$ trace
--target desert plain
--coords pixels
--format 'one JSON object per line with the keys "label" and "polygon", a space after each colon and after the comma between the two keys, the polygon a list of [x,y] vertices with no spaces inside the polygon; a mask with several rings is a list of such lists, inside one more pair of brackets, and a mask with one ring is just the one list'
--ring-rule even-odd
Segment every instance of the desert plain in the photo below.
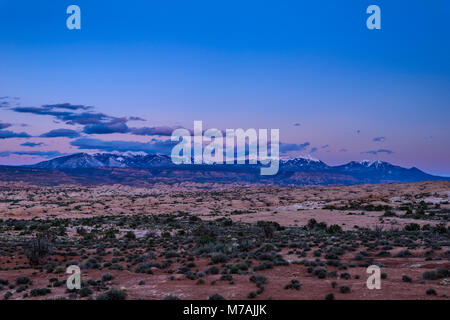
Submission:
{"label": "desert plain", "polygon": [[[450,180],[412,183],[376,185],[285,187],[249,185],[185,183],[174,185],[158,184],[143,188],[120,185],[84,185],[38,186],[17,182],[0,184],[0,299],[90,299],[109,300],[132,299],[334,299],[448,299],[450,292]],[[66,270],[72,264],[81,269],[82,289],[68,289]],[[366,282],[368,278],[367,267],[375,265],[381,268],[381,289],[368,289]]]}

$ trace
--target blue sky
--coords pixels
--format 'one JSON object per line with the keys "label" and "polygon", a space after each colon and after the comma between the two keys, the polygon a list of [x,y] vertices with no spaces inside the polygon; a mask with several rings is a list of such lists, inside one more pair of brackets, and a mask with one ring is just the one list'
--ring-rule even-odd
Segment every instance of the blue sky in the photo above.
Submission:
{"label": "blue sky", "polygon": [[[319,1],[71,1],[0,1],[0,96],[9,97],[0,100],[0,164],[32,163],[53,155],[90,150],[97,140],[100,149],[108,141],[126,141],[133,149],[141,143],[164,143],[168,129],[180,126],[191,128],[194,120],[203,120],[205,126],[220,128],[279,128],[282,142],[298,146],[291,148],[299,154],[310,154],[330,164],[339,164],[350,160],[379,159],[407,167],[414,166],[432,173],[450,175],[450,40],[450,2],[445,0],[423,1],[385,1],[377,0]],[[78,108],[73,112],[102,114],[106,116],[90,126],[54,116],[53,111],[69,111],[61,107],[62,102],[77,106],[92,106],[86,109]],[[72,3],[81,7],[82,30],[66,29],[66,9]],[[365,9],[373,3],[381,7],[381,30],[367,30]],[[43,115],[17,108],[41,107],[51,105]],[[150,128],[155,135],[142,135],[140,128]],[[133,116],[146,120],[130,120]],[[39,145],[22,145],[27,142]]]}

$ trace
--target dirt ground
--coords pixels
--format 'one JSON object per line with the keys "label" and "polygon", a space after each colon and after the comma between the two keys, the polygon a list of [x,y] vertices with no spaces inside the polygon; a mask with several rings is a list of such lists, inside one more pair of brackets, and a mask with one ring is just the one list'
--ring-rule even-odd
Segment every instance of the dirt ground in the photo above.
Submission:
{"label": "dirt ground", "polygon": [[[124,291],[129,299],[163,299],[169,296],[184,299],[206,299],[216,293],[227,299],[324,299],[330,292],[337,299],[447,299],[450,294],[449,206],[450,182],[430,182],[384,185],[366,185],[342,187],[299,187],[217,188],[205,186],[190,187],[158,185],[152,188],[134,188],[117,185],[113,186],[87,187],[80,186],[42,187],[22,185],[0,185],[0,216],[2,228],[0,254],[0,299],[48,299],[61,298],[94,299],[111,288]],[[62,219],[75,222],[67,223],[58,237],[58,254],[51,253],[46,257],[45,266],[31,266],[24,241],[31,239],[44,223]],[[54,286],[54,282],[63,282],[68,278],[65,272],[47,271],[49,264],[65,266],[70,260],[85,261],[92,257],[101,261],[100,266],[82,268],[82,281],[92,280],[91,294],[82,296],[67,291],[65,284]],[[247,239],[250,249],[230,251],[226,260],[215,263],[210,262],[216,252],[198,253],[198,248],[240,241],[240,237]],[[379,265],[386,277],[381,279],[381,290],[369,290],[366,285],[366,265],[359,265],[358,252],[365,252],[363,260]],[[105,233],[117,217],[127,217],[125,225],[121,224],[114,239],[104,244],[105,254],[98,255],[99,235]],[[272,268],[256,270],[256,265],[265,260],[253,254],[270,242],[276,247],[271,253],[275,263]],[[150,273],[138,273],[133,269],[143,261],[138,258],[150,250],[155,253]],[[201,245],[196,227],[204,224],[206,230],[211,221],[214,241]],[[249,262],[249,268],[235,273],[225,271],[232,263]],[[267,231],[261,221],[279,226],[273,237],[263,233]],[[32,288],[51,288],[51,294],[32,296]],[[258,286],[248,278],[255,274],[265,276],[265,282]],[[24,276],[32,281],[19,291],[16,279]],[[441,276],[434,279],[424,277],[424,272],[441,269]],[[325,256],[337,247],[346,249],[336,259]],[[97,237],[92,240],[80,231],[80,221],[86,221],[84,228]],[[231,229],[221,229],[218,221],[232,219]],[[341,232],[328,231],[320,223],[340,226]],[[171,260],[167,258],[167,251],[172,245],[179,254]],[[298,290],[284,287],[293,280],[299,281],[302,285]],[[215,265],[222,271],[214,275],[204,271]],[[326,268],[327,275],[322,278],[314,275],[319,268]],[[172,220],[163,222],[154,216],[170,216]],[[289,232],[296,234],[295,245],[290,243]],[[105,273],[112,275],[112,279],[99,282]],[[190,271],[178,272],[191,261]],[[111,268],[111,262],[122,266],[121,271]],[[156,263],[163,264],[170,260],[170,267],[157,267]],[[341,286],[349,286],[349,293],[341,293]],[[139,217],[147,217],[146,224],[141,226]],[[153,218],[159,227],[148,227]],[[131,232],[134,236],[125,241],[126,234]],[[115,219],[97,221],[98,217]],[[418,231],[403,231],[416,227]],[[224,273],[232,276],[223,280]],[[250,293],[259,289],[254,297]],[[191,215],[202,219],[197,221]],[[71,249],[75,254],[67,254]]]}

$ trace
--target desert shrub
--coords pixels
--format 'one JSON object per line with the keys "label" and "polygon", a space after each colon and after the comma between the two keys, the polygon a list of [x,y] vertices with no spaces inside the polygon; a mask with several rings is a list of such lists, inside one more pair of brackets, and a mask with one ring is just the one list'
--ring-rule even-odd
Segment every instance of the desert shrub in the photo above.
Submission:
{"label": "desert shrub", "polygon": [[385,257],[390,256],[390,252],[386,251],[387,250],[383,250],[379,252],[376,256],[381,257]]}
{"label": "desert shrub", "polygon": [[180,300],[180,298],[176,296],[170,295],[166,295],[163,300]]}
{"label": "desert shrub", "polygon": [[383,217],[394,217],[396,216],[395,212],[394,212],[389,209],[387,211],[386,209],[383,215]]}
{"label": "desert shrub", "polygon": [[362,254],[359,253],[355,255],[354,260],[359,261],[363,260],[363,258],[364,258]]}
{"label": "desert shrub", "polygon": [[263,284],[267,283],[267,278],[263,275],[253,275],[248,279],[252,282],[255,283],[258,287],[263,285]]}
{"label": "desert shrub", "polygon": [[113,277],[110,273],[106,273],[102,275],[101,280],[103,282],[111,281],[113,278]]}
{"label": "desert shrub", "polygon": [[341,279],[349,280],[351,277],[351,275],[349,273],[345,272],[346,273],[342,273],[340,276]]}
{"label": "desert shrub", "polygon": [[319,248],[317,251],[316,249],[313,253],[314,256],[316,257],[320,257],[322,254],[322,252]]}
{"label": "desert shrub", "polygon": [[448,230],[445,225],[444,223],[440,223],[432,227],[433,232],[435,232],[441,234],[445,234],[449,231]]}
{"label": "desert shrub", "polygon": [[319,278],[319,279],[323,279],[326,278],[327,274],[327,270],[324,268],[319,267],[315,269],[314,268],[313,274]]}
{"label": "desert shrub", "polygon": [[437,295],[437,292],[432,288],[431,288],[427,290],[426,293],[428,295]]}
{"label": "desert shrub", "polygon": [[176,257],[180,257],[179,256],[178,252],[177,252],[173,250],[167,250],[165,253],[165,257],[168,259]]}
{"label": "desert shrub", "polygon": [[233,279],[232,275],[230,274],[225,274],[221,276],[220,279],[222,281],[232,281]]}
{"label": "desert shrub", "polygon": [[240,274],[244,271],[248,270],[248,266],[246,262],[237,262],[228,267],[229,272],[233,274]]}
{"label": "desert shrub", "polygon": [[415,223],[411,223],[406,225],[405,224],[404,230],[407,231],[419,231],[420,229],[420,225],[419,225]]}
{"label": "desert shrub", "polygon": [[210,268],[206,271],[206,272],[210,274],[214,274],[212,275],[218,274],[220,270],[219,269],[218,267],[214,266]]}
{"label": "desert shrub", "polygon": [[127,296],[127,294],[122,290],[111,289],[111,290],[105,292],[105,293],[98,295],[96,299],[99,300],[125,300]]}
{"label": "desert shrub", "polygon": [[396,257],[407,257],[412,255],[410,251],[408,250],[404,250],[400,251],[400,252],[396,254]]}
{"label": "desert shrub", "polygon": [[266,239],[270,239],[273,238],[274,232],[283,230],[283,228],[279,223],[272,221],[257,221],[256,225],[261,228],[262,228],[264,235]]}
{"label": "desert shrub", "polygon": [[118,264],[113,264],[109,266],[109,270],[118,270],[120,271],[124,269],[122,265]]}
{"label": "desert shrub", "polygon": [[291,289],[300,290],[300,289],[302,285],[298,280],[294,279],[292,280],[286,285],[285,285],[284,289]]}
{"label": "desert shrub", "polygon": [[16,292],[19,293],[24,291],[28,289],[28,286],[26,285],[20,285],[16,288]]}
{"label": "desert shrub", "polygon": [[274,265],[273,263],[268,261],[265,261],[259,265],[254,267],[254,271],[259,271],[267,269],[272,269]]}
{"label": "desert shrub", "polygon": [[153,274],[153,273],[152,269],[151,269],[153,265],[149,263],[141,263],[135,268],[134,272],[136,273],[140,273]]}
{"label": "desert shrub", "polygon": [[[103,232],[103,237],[106,239],[116,239],[116,234],[120,233],[119,232],[119,230],[115,229],[108,229]],[[85,237],[87,236],[86,234]]]}
{"label": "desert shrub", "polygon": [[47,288],[35,288],[37,289],[33,289],[30,291],[30,295],[33,297],[39,296],[43,296],[51,293],[51,290]]}
{"label": "desert shrub", "polygon": [[251,291],[248,295],[247,297],[250,299],[252,299],[256,297],[257,295],[258,294],[254,291]]}
{"label": "desert shrub", "polygon": [[307,229],[312,230],[325,230],[327,227],[326,223],[323,222],[317,223],[318,222],[314,219],[310,219],[307,224]]}
{"label": "desert shrub", "polygon": [[334,300],[334,294],[332,293],[330,293],[325,296],[325,300],[332,301],[330,300]]}
{"label": "desert shrub", "polygon": [[219,294],[218,295],[217,293],[212,295],[207,299],[210,300],[225,300],[225,298]]}
{"label": "desert shrub", "polygon": [[402,277],[402,281],[410,283],[411,281],[412,283],[412,278],[406,275],[403,275]]}
{"label": "desert shrub", "polygon": [[39,265],[43,262],[44,258],[48,256],[51,252],[51,242],[49,238],[44,236],[36,236],[34,239],[30,240],[28,244],[25,247],[25,254],[29,261],[30,265],[34,266]]}
{"label": "desert shrub", "polygon": [[136,239],[136,235],[133,233],[135,232],[129,231],[123,236],[127,239],[131,239],[129,240]]}
{"label": "desert shrub", "polygon": [[31,284],[31,279],[25,276],[21,276],[21,277],[16,278],[16,284],[19,285],[24,285]]}
{"label": "desert shrub", "polygon": [[211,254],[211,262],[214,264],[220,263],[224,263],[228,261],[229,258],[228,257],[226,254],[220,252],[216,252],[216,253]]}
{"label": "desert shrub", "polygon": [[450,272],[448,269],[442,268],[437,268],[437,269],[429,271],[425,271],[422,276],[424,280],[436,280],[450,276]]}
{"label": "desert shrub", "polygon": [[102,267],[96,258],[90,258],[86,260],[85,260],[80,264],[80,268],[85,270],[86,269],[99,269]]}
{"label": "desert shrub", "polygon": [[341,286],[340,288],[340,292],[346,294],[344,293],[349,293],[351,291],[350,288],[351,287],[345,286]]}
{"label": "desert shrub", "polygon": [[327,233],[330,234],[340,233],[342,232],[342,228],[338,225],[334,224],[332,225],[330,225],[326,230]]}
{"label": "desert shrub", "polygon": [[91,289],[88,287],[85,287],[81,288],[78,292],[81,298],[82,297],[86,297],[92,294],[93,293]]}

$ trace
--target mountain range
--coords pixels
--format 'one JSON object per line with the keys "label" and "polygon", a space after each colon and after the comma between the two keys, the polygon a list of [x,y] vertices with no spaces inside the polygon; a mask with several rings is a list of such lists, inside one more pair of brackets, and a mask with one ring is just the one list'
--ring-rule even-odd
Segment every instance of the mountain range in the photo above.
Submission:
{"label": "mountain range", "polygon": [[28,166],[0,166],[0,181],[25,181],[40,185],[77,184],[121,184],[137,186],[146,186],[161,182],[170,184],[184,182],[217,183],[253,183],[283,185],[339,185],[413,182],[431,180],[449,180],[449,178],[435,176],[426,173],[414,167],[409,169],[381,161],[352,161],[344,165],[330,166],[319,160],[308,157],[303,157],[280,160],[280,170],[275,176],[260,176],[259,165],[222,165],[218,164],[212,165],[205,164],[197,165],[174,165],[169,156],[156,154],[134,153],[128,153],[99,153],[95,154],[79,153],[60,157]]}
{"label": "mountain range", "polygon": [[39,185],[82,184],[88,185],[105,184],[119,184],[137,186],[149,186],[159,183],[173,184],[182,183],[206,183],[249,184],[290,185],[340,185],[390,183],[410,182],[436,180],[449,180],[449,178],[430,175],[414,167],[409,169],[381,161],[352,161],[346,164],[337,166],[330,166],[322,161],[308,157],[303,157],[280,160],[280,170],[275,176],[261,176],[259,166],[246,164],[223,165],[219,164],[211,165],[206,164],[196,165],[174,165],[169,156],[156,154],[134,153],[127,153],[99,153],[95,154],[79,153],[60,157],[28,166],[0,166],[0,181],[22,181]]}

